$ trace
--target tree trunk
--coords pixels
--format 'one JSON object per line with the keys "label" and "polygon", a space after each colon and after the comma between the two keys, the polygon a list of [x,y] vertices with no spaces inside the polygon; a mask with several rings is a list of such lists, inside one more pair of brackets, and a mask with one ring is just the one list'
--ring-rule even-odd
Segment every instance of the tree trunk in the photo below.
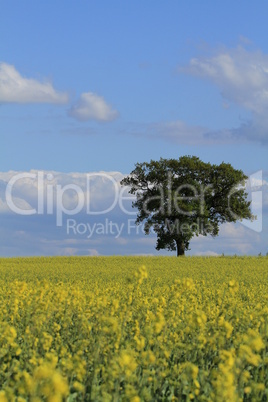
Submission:
{"label": "tree trunk", "polygon": [[185,254],[185,246],[183,242],[179,240],[176,241],[177,251],[177,257],[180,256],[184,256]]}

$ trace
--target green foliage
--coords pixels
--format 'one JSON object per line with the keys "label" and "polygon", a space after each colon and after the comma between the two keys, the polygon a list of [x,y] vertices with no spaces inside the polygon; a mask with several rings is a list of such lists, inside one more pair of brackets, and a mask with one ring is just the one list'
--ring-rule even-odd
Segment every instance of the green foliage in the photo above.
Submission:
{"label": "green foliage", "polygon": [[240,170],[234,169],[230,164],[222,163],[218,165],[203,162],[195,156],[185,156],[178,159],[161,159],[157,161],[152,160],[148,163],[137,163],[130,175],[122,180],[121,184],[130,187],[129,193],[136,195],[136,200],[132,206],[138,210],[136,222],[138,224],[145,222],[145,234],[149,233],[152,228],[157,235],[156,249],[177,250],[177,255],[183,255],[185,250],[189,249],[189,243],[193,236],[201,234],[205,236],[209,234],[213,236],[218,235],[219,225],[225,222],[235,222],[242,219],[253,219],[250,209],[250,203],[247,199],[247,194],[244,187],[247,176]]}

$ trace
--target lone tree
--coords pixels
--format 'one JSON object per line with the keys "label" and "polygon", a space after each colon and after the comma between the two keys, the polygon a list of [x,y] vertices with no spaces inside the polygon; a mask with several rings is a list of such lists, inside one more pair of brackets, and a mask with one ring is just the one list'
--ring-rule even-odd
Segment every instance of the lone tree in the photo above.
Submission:
{"label": "lone tree", "polygon": [[177,159],[161,159],[157,161],[152,160],[148,163],[137,163],[131,174],[122,180],[121,184],[130,187],[129,193],[136,195],[136,200],[132,203],[133,207],[138,209],[136,224],[144,223],[144,234],[149,234],[152,228],[157,235],[156,249],[177,250],[177,256],[184,255],[185,251],[189,249],[189,243],[193,236],[206,235],[218,236],[219,225],[225,222],[233,222],[244,219],[254,219],[251,213],[250,206],[245,188],[246,175],[240,170],[234,169],[230,164],[222,163],[218,165],[205,163],[195,156],[184,156]]}

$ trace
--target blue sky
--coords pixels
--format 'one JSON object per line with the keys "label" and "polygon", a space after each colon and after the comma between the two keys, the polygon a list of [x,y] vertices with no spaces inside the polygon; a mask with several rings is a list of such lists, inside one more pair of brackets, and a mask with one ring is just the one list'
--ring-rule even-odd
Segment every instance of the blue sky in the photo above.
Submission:
{"label": "blue sky", "polygon": [[[11,1],[1,2],[0,27],[0,132],[1,137],[0,168],[3,192],[0,206],[5,204],[4,190],[8,180],[6,172],[27,172],[31,170],[62,173],[57,183],[62,183],[66,173],[77,172],[82,174],[99,171],[129,173],[136,163],[162,157],[177,158],[182,155],[195,155],[211,163],[229,162],[249,175],[262,169],[264,182],[263,193],[263,222],[266,223],[268,120],[267,116],[268,98],[268,63],[267,22],[268,4],[264,1],[227,1],[223,2],[175,1],[51,1]],[[154,238],[148,246],[139,242],[144,237],[138,236],[135,248],[126,240],[125,247],[118,246],[113,236],[109,237],[108,247],[98,244],[91,247],[76,238],[73,246],[65,231],[60,231],[48,217],[20,217],[12,215],[3,207],[4,212],[0,214],[2,242],[1,255],[64,254],[66,249],[71,253],[87,253],[87,247],[98,254],[156,253],[153,246]],[[260,234],[249,229],[242,235],[239,225],[237,235],[241,254],[247,241],[255,246],[248,253],[261,252],[266,253],[268,234],[264,224]],[[202,238],[196,247],[200,252],[220,253],[224,250],[235,253],[229,242],[223,248],[224,237],[207,245]],[[29,202],[26,186],[17,197]],[[104,198],[106,189],[99,189]],[[69,176],[70,183],[76,180],[73,176]],[[79,219],[84,222],[88,217],[84,216]],[[26,236],[30,243],[25,245]]]}

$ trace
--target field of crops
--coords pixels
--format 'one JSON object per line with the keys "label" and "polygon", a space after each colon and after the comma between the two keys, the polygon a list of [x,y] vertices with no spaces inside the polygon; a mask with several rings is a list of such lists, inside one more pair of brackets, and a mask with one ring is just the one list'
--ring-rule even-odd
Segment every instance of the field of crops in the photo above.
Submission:
{"label": "field of crops", "polygon": [[129,257],[91,257],[87,258],[63,257],[59,258],[44,258],[0,259],[0,402],[18,401],[47,402],[70,401],[222,401],[226,402],[245,401],[268,401],[268,257],[214,257],[209,258]]}

